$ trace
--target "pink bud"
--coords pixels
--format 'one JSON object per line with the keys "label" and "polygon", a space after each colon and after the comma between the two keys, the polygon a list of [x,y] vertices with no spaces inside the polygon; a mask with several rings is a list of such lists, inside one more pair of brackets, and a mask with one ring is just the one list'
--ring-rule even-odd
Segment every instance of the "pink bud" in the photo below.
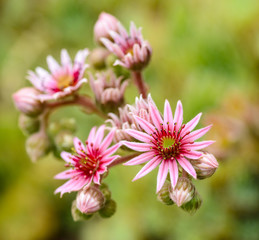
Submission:
{"label": "pink bud", "polygon": [[103,43],[99,40],[102,38],[106,38],[110,39],[111,38],[109,33],[110,31],[114,31],[117,32],[118,30],[118,25],[119,21],[113,16],[110,14],[103,12],[99,15],[99,17],[94,27],[94,35],[95,41],[101,44]]}
{"label": "pink bud", "polygon": [[23,113],[29,116],[34,116],[32,117],[39,115],[43,110],[43,105],[38,98],[38,97],[40,93],[39,91],[32,87],[27,87],[19,90],[15,93],[13,95],[13,99],[16,106],[18,110],[19,110]]}
{"label": "pink bud", "polygon": [[92,187],[85,188],[78,192],[76,200],[76,204],[78,209],[83,213],[86,214],[90,214],[96,212],[101,209],[104,205],[105,201],[104,197],[101,191],[97,188],[92,186]]}
{"label": "pink bud", "polygon": [[195,160],[191,160],[191,162],[197,174],[197,178],[200,179],[208,178],[208,177],[212,176],[218,167],[218,163],[214,155],[206,152],[204,152],[200,159]]}

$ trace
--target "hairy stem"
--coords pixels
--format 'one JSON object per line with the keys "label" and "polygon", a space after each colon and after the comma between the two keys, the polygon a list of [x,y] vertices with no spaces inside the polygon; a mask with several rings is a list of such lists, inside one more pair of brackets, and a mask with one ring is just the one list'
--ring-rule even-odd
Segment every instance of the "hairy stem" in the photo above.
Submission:
{"label": "hairy stem", "polygon": [[148,90],[146,84],[147,83],[145,83],[141,72],[139,71],[134,71],[133,73],[132,71],[132,76],[134,80],[135,84],[136,85],[138,89],[140,94],[142,94],[142,96],[145,100],[147,97]]}
{"label": "hairy stem", "polygon": [[109,168],[114,166],[119,165],[127,161],[128,161],[133,158],[139,155],[141,153],[136,153],[132,154],[125,156],[119,158],[111,163],[108,167]]}

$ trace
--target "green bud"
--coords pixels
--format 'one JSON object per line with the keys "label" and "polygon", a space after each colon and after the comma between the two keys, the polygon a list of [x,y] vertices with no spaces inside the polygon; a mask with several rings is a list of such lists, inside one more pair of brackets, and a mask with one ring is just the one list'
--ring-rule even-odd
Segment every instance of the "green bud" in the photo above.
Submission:
{"label": "green bud", "polygon": [[108,218],[112,216],[116,211],[116,202],[113,200],[111,199],[107,201],[106,202],[103,208],[100,210],[99,211],[100,216],[104,218]]}
{"label": "green bud", "polygon": [[68,130],[74,133],[76,130],[76,120],[73,118],[63,118],[65,119],[61,119],[60,122],[61,128],[64,129]]}
{"label": "green bud", "polygon": [[96,69],[101,70],[99,69],[104,69],[106,66],[106,59],[110,54],[108,50],[100,47],[101,48],[96,48],[93,50],[92,51],[89,58],[91,65]]}
{"label": "green bud", "polygon": [[33,118],[28,116],[24,114],[22,114],[19,116],[19,120],[18,124],[23,133],[28,136],[38,131],[40,126],[40,122],[37,118]]}
{"label": "green bud", "polygon": [[191,199],[192,200],[182,205],[181,208],[186,211],[190,213],[191,214],[193,214],[199,209],[202,204],[202,200],[198,192],[196,191],[195,190],[195,194],[194,197]]}
{"label": "green bud", "polygon": [[74,135],[69,131],[60,131],[54,138],[54,142],[56,147],[59,152],[64,151],[71,151],[71,149],[74,145],[73,141],[74,137]]}
{"label": "green bud", "polygon": [[107,184],[103,183],[100,185],[100,189],[103,194],[104,198],[105,196],[106,201],[111,199],[111,191],[109,189]]}
{"label": "green bud", "polygon": [[78,210],[76,202],[76,201],[75,199],[72,203],[71,209],[71,213],[74,221],[82,221],[90,219],[93,215],[94,214],[85,214],[81,212],[79,211],[81,210]]}
{"label": "green bud", "polygon": [[40,132],[35,133],[28,138],[26,142],[26,149],[27,153],[32,161],[35,162],[39,159],[47,155],[51,149],[51,144],[49,139],[45,132],[40,131]]}
{"label": "green bud", "polygon": [[166,180],[163,186],[159,192],[158,191],[157,199],[161,202],[166,205],[173,205],[174,203],[170,197],[169,189],[171,188],[171,184],[170,181]]}

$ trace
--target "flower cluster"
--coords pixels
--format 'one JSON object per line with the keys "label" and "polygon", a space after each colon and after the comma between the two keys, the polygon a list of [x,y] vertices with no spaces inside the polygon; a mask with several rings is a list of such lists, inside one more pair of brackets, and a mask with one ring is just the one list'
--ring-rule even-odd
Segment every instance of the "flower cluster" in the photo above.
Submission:
{"label": "flower cluster", "polygon": [[[161,114],[148,91],[147,85],[142,76],[142,71],[148,64],[151,58],[152,52],[150,44],[142,38],[141,29],[131,22],[129,34],[117,18],[107,13],[101,13],[94,27],[94,39],[100,46],[92,51],[87,63],[88,49],[80,50],[72,61],[66,49],[61,50],[61,65],[51,56],[47,56],[48,71],[40,67],[36,68],[35,72],[29,70],[27,79],[34,85],[18,90],[13,96],[14,102],[17,108],[21,113],[19,125],[28,138],[26,142],[26,150],[32,161],[36,161],[52,151],[56,157],[61,157],[65,162],[66,170],[56,175],[55,179],[69,180],[56,189],[55,193],[60,193],[61,197],[65,193],[78,192],[75,200],[72,204],[72,215],[75,221],[88,219],[96,213],[105,218],[112,216],[116,210],[116,203],[112,198],[108,185],[103,182],[112,167],[120,164],[127,165],[140,165],[145,164],[132,181],[143,177],[153,170],[158,167],[156,193],[160,202],[169,205],[174,204],[191,213],[195,212],[200,206],[202,202],[192,179],[204,179],[213,175],[218,166],[218,162],[212,154],[203,150],[215,141],[197,141],[210,130],[211,125],[195,130],[201,117],[201,112],[184,125],[183,120],[183,107],[181,101],[177,102],[176,110],[173,114],[169,101],[165,100],[163,115]],[[96,114],[104,119],[104,125],[91,127],[87,140],[83,142],[76,137],[76,122],[72,119],[62,119],[57,122],[50,122],[49,116],[55,109],[69,105],[79,105],[85,114]],[[126,104],[125,91],[132,80],[140,94],[132,105]],[[91,93],[83,94],[79,90],[83,83],[87,83],[85,76],[89,78]],[[125,71],[118,71],[118,64]],[[119,149],[121,155],[115,154]]]}

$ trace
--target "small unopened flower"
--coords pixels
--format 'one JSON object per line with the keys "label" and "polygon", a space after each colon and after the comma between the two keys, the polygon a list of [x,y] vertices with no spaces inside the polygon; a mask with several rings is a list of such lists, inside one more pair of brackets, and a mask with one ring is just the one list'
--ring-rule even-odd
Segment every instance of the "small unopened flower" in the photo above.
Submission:
{"label": "small unopened flower", "polygon": [[34,162],[47,155],[51,149],[51,143],[48,137],[45,132],[41,131],[38,132],[33,134],[26,140],[26,151],[33,163]]}
{"label": "small unopened flower", "polygon": [[119,21],[112,15],[105,12],[102,12],[99,16],[97,22],[95,23],[94,30],[94,35],[95,41],[101,44],[102,44],[101,39],[102,38],[106,38],[111,39],[109,32],[112,31],[116,32],[118,31],[118,27]]}
{"label": "small unopened flower", "polygon": [[199,159],[192,160],[191,162],[197,174],[197,178],[200,179],[208,178],[208,177],[212,176],[218,167],[218,163],[214,155],[206,152],[205,151]]}
{"label": "small unopened flower", "polygon": [[109,51],[115,54],[119,59],[115,61],[114,65],[120,65],[128,69],[135,71],[140,71],[148,64],[151,57],[152,50],[150,45],[147,41],[142,38],[141,28],[137,29],[134,23],[131,21],[130,31],[129,35],[120,22],[118,25],[118,32],[114,31],[110,31],[109,33],[113,40],[113,42],[107,38],[102,38],[101,41]]}
{"label": "small unopened flower", "polygon": [[44,107],[42,103],[40,102],[38,98],[40,94],[40,92],[36,89],[32,87],[26,87],[19,90],[15,93],[13,94],[13,98],[15,105],[16,106],[18,110],[27,115],[30,116],[34,117],[38,115],[43,112]]}
{"label": "small unopened flower", "polygon": [[108,73],[96,74],[96,80],[91,74],[90,77],[90,85],[95,95],[96,101],[102,105],[108,105],[106,104],[114,105],[116,108],[124,102],[124,96],[125,90],[128,85],[128,81],[125,81],[121,82],[123,78],[117,78],[114,73],[110,72]]}
{"label": "small unopened flower", "polygon": [[[140,98],[136,97],[135,104],[136,105],[127,105],[122,108],[119,108],[119,116],[113,113],[108,114],[109,118],[106,122],[110,123],[112,127],[116,128],[114,139],[115,142],[119,142],[123,140],[127,140],[130,141],[134,138],[130,135],[124,130],[129,129],[133,129],[142,130],[141,126],[139,125],[133,116],[134,115],[141,117],[148,121],[150,121],[151,120],[149,114],[149,109],[147,100],[143,99],[141,95],[140,94]],[[149,96],[149,101],[153,101],[150,95]]]}
{"label": "small unopened flower", "polygon": [[76,200],[77,207],[82,213],[87,214],[91,214],[98,211],[104,206],[105,200],[105,199],[102,193],[97,187],[91,186],[92,187],[88,187],[84,188],[78,192]]}
{"label": "small unopened flower", "polygon": [[191,176],[196,179],[196,172],[189,159],[199,159],[203,154],[199,150],[208,146],[215,141],[209,141],[193,142],[203,136],[211,127],[211,125],[201,129],[192,132],[198,123],[201,116],[201,113],[186,124],[183,124],[183,110],[181,101],[178,101],[174,116],[173,118],[171,107],[169,103],[166,99],[164,107],[164,120],[153,102],[149,101],[149,115],[153,121],[148,123],[145,119],[135,115],[134,118],[144,131],[133,130],[132,128],[124,131],[141,142],[135,142],[123,141],[122,143],[127,147],[140,152],[145,152],[140,155],[125,163],[125,165],[136,165],[148,162],[140,171],[132,181],[136,180],[144,176],[154,169],[160,164],[157,179],[157,192],[160,190],[164,183],[169,172],[172,185],[175,188],[178,178],[178,169],[179,167],[186,171]]}
{"label": "small unopened flower", "polygon": [[59,65],[55,59],[51,56],[47,56],[47,63],[51,73],[40,67],[35,68],[37,72],[29,71],[28,79],[36,88],[43,93],[40,96],[40,100],[43,101],[56,99],[70,95],[81,87],[81,85],[87,81],[83,76],[85,69],[89,66],[84,62],[89,53],[87,49],[81,50],[77,52],[75,59],[73,64],[67,51],[64,48],[61,52],[61,65]]}
{"label": "small unopened flower", "polygon": [[176,204],[179,207],[188,202],[194,197],[195,189],[194,185],[192,183],[189,179],[184,177],[180,177],[177,182],[177,183],[175,187],[170,189],[170,197]]}
{"label": "small unopened flower", "polygon": [[99,210],[99,212],[100,216],[104,218],[108,218],[112,216],[116,211],[117,206],[116,202],[112,199],[108,199],[110,200],[107,200],[103,208]]}
{"label": "small unopened flower", "polygon": [[112,141],[114,134],[114,130],[111,130],[107,136],[103,140],[105,126],[103,125],[97,129],[95,127],[91,130],[85,146],[78,138],[74,138],[75,153],[71,154],[67,152],[62,152],[61,157],[67,162],[66,167],[71,167],[70,169],[60,173],[54,177],[57,179],[71,179],[54,191],[56,193],[60,192],[62,197],[65,192],[77,191],[85,187],[89,186],[92,182],[96,184],[100,184],[101,176],[103,174],[107,171],[107,166],[117,158],[120,156],[109,156],[115,153],[120,146],[120,144],[113,145],[112,147],[108,148]]}
{"label": "small unopened flower", "polygon": [[28,136],[38,131],[40,127],[40,122],[38,118],[33,118],[28,116],[24,114],[22,114],[19,116],[19,120],[18,124],[23,133]]}

